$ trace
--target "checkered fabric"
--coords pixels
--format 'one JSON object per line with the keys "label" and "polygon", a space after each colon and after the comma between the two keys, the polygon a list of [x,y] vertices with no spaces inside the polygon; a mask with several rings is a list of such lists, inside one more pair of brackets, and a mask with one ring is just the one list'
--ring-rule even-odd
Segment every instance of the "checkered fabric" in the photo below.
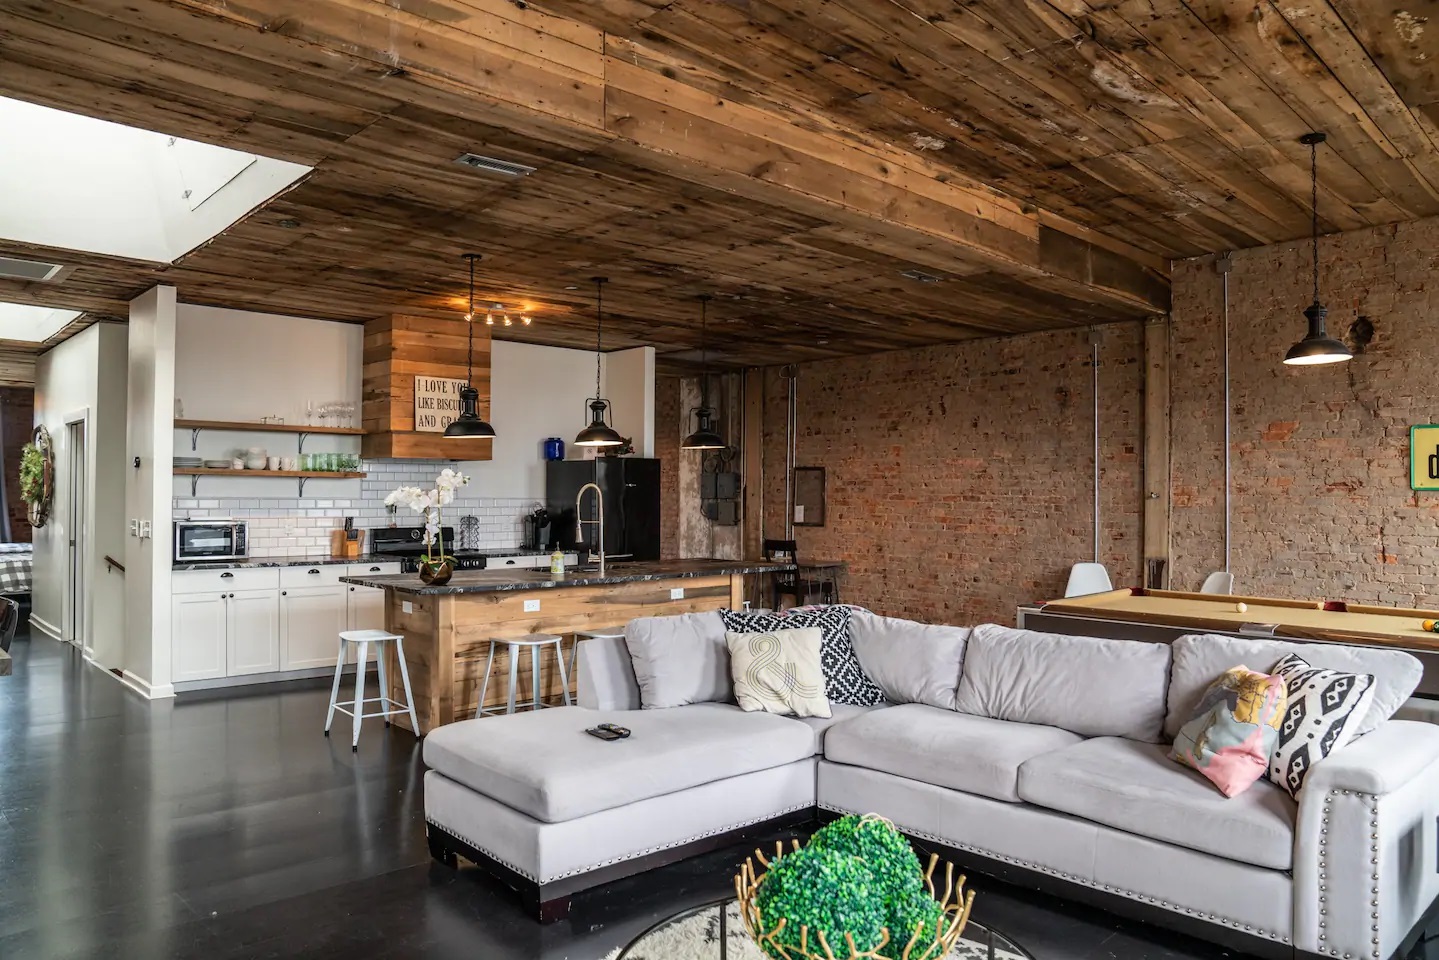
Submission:
{"label": "checkered fabric", "polygon": [[0,595],[30,594],[32,585],[33,552],[30,544],[0,544]]}

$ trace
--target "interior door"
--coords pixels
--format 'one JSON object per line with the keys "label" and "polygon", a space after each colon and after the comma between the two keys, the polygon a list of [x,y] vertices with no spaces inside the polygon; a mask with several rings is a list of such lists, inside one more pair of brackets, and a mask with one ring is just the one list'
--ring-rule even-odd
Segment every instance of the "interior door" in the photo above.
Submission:
{"label": "interior door", "polygon": [[348,629],[348,585],[339,584],[331,586],[313,587],[283,590],[280,602],[281,627],[280,632],[281,670],[291,670],[335,665],[338,649],[338,634]]}
{"label": "interior door", "polygon": [[88,655],[93,653],[86,617],[86,598],[88,589],[84,559],[88,518],[86,493],[88,468],[86,422],[81,420],[66,424],[66,444],[69,467],[67,489],[68,523],[62,534],[65,538],[68,589],[65,596],[65,636],[68,641],[82,647]]}
{"label": "interior door", "polygon": [[280,669],[279,598],[275,589],[263,590],[240,591],[230,594],[227,600],[227,642],[226,661],[227,673],[232,676],[276,671]]}
{"label": "interior door", "polygon": [[227,669],[226,639],[227,627],[227,603],[224,592],[175,594],[172,601],[172,682],[214,679],[224,677]]}

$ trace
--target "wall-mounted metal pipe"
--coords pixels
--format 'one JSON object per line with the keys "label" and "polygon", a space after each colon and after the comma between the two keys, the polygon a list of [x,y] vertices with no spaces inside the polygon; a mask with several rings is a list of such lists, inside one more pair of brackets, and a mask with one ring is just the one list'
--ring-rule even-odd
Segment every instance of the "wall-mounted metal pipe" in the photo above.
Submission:
{"label": "wall-mounted metal pipe", "polygon": [[785,378],[787,386],[786,456],[785,477],[785,539],[794,539],[794,521],[793,483],[796,460],[797,436],[797,368],[793,365],[786,365],[781,370],[781,375]]}
{"label": "wall-mounted metal pipe", "polygon": [[1101,556],[1100,455],[1100,407],[1099,356],[1100,334],[1097,329],[1091,332],[1091,364],[1093,407],[1093,562],[1101,563]]}
{"label": "wall-mounted metal pipe", "polygon": [[1223,315],[1223,387],[1224,501],[1224,572],[1231,572],[1232,516],[1231,405],[1230,354],[1230,284],[1229,277],[1232,266],[1231,255],[1227,252],[1216,260],[1216,267],[1220,273],[1222,281]]}

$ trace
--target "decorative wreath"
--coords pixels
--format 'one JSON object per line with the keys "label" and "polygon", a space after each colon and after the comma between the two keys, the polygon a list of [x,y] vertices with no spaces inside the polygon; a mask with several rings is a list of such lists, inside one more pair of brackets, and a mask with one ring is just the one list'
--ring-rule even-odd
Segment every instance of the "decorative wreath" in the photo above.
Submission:
{"label": "decorative wreath", "polygon": [[21,496],[28,506],[29,520],[32,527],[41,529],[48,521],[54,490],[54,455],[52,439],[46,427],[42,425],[35,428],[31,442],[25,445],[22,451],[20,466],[20,482]]}

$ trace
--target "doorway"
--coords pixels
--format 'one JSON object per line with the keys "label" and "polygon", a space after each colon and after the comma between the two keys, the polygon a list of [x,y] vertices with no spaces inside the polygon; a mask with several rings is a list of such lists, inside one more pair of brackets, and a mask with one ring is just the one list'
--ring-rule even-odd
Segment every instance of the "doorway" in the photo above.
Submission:
{"label": "doorway", "polygon": [[68,465],[68,480],[66,493],[69,522],[63,532],[68,589],[65,594],[64,636],[67,641],[81,647],[87,655],[94,655],[90,645],[85,600],[88,588],[84,558],[86,550],[88,521],[86,492],[89,471],[87,418],[66,422],[66,446]]}

